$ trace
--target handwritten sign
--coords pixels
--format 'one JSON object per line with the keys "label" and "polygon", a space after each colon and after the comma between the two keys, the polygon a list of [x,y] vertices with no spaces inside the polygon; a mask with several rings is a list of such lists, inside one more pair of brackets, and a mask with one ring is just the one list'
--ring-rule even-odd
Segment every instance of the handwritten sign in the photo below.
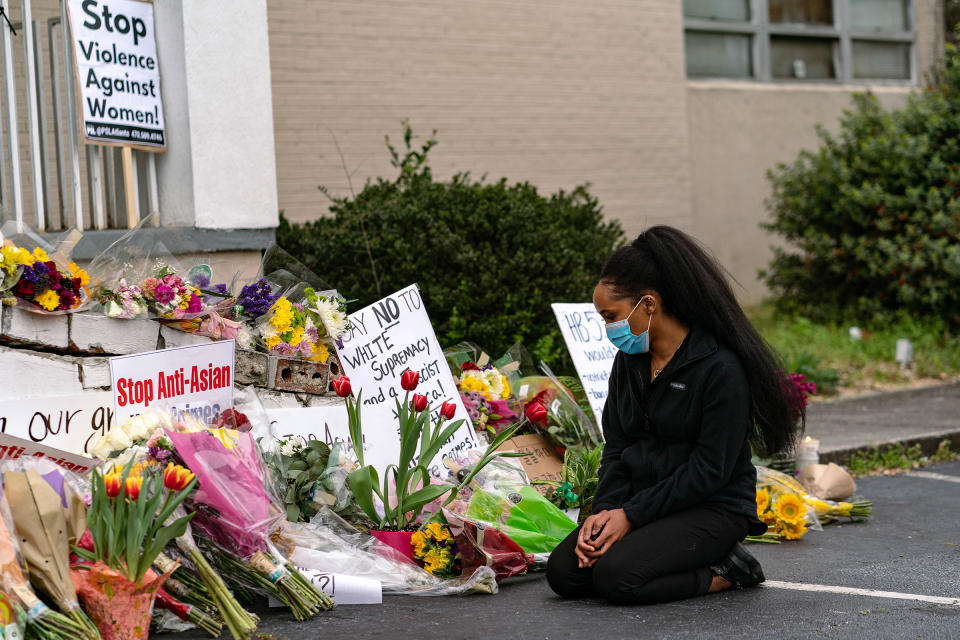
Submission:
{"label": "handwritten sign", "polygon": [[160,76],[154,27],[154,8],[152,3],[138,0],[70,0],[67,4],[77,80],[82,108],[83,136],[88,142],[128,145],[155,151],[165,148],[163,108],[160,89]]}
{"label": "handwritten sign", "polygon": [[63,468],[78,474],[82,476],[101,463],[101,461],[78,454],[73,454],[7,434],[0,434],[0,460],[11,460],[23,458],[45,458]]}
{"label": "handwritten sign", "polygon": [[606,337],[605,322],[595,309],[592,303],[555,303],[551,305],[556,316],[563,336],[584,389],[587,395],[598,425],[601,424],[602,413],[608,392],[608,381],[617,349]]}
{"label": "handwritten sign", "polygon": [[[501,446],[499,450],[521,452],[527,455],[518,458],[522,465],[531,483],[538,481],[560,481],[563,462],[560,457],[540,434],[530,434],[515,437],[508,440]],[[537,490],[545,496],[549,496],[553,491],[553,487],[546,485],[533,485]]]}
{"label": "handwritten sign", "polygon": [[114,424],[113,398],[110,392],[103,391],[67,396],[49,396],[0,402],[0,432],[38,444],[69,452],[87,452]]}
{"label": "handwritten sign", "polygon": [[235,345],[233,339],[202,344],[109,358],[114,404],[115,420],[121,422],[130,417],[151,409],[170,412],[175,421],[191,415],[206,423],[214,421],[221,411],[232,407],[233,398]]}
{"label": "handwritten sign", "polygon": [[[331,573],[298,567],[299,572],[334,600],[337,606],[348,605],[382,604],[382,583],[378,580],[370,578]],[[270,597],[268,605],[272,607],[286,606]]]}
{"label": "handwritten sign", "polygon": [[420,382],[416,392],[427,396],[432,410],[432,419],[436,420],[443,401],[456,404],[455,420],[464,419],[463,425],[441,449],[440,453],[430,466],[430,473],[438,478],[443,468],[441,462],[444,456],[463,457],[467,451],[478,447],[469,416],[462,402],[434,332],[417,286],[412,285],[348,316],[353,329],[343,338],[343,345],[338,351],[341,362],[356,392],[362,389],[362,421],[366,440],[372,445],[369,455],[365,452],[365,461],[381,471],[389,464],[395,464],[399,450],[398,423],[396,417],[395,397],[403,401],[404,393],[400,385],[400,375],[407,369],[420,373]]}
{"label": "handwritten sign", "polygon": [[[341,450],[353,456],[353,444],[349,437],[348,420],[345,403],[335,405],[294,408],[273,408],[265,410],[276,438],[283,440],[298,436],[306,440],[319,440],[332,447],[335,443],[343,443],[347,446]],[[371,449],[366,433],[364,434],[364,453],[367,457]]]}

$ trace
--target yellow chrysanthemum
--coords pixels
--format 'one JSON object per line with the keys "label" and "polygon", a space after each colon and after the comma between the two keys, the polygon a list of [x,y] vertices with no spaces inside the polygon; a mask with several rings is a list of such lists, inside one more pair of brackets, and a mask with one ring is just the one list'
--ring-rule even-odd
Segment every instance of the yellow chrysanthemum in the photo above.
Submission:
{"label": "yellow chrysanthemum", "polygon": [[60,304],[60,296],[54,291],[49,289],[35,298],[35,302],[48,311],[54,311]]}
{"label": "yellow chrysanthemum", "polygon": [[482,380],[472,376],[464,375],[460,383],[460,390],[464,392],[474,392],[479,393],[486,398],[490,400],[489,386]]}
{"label": "yellow chrysanthemum", "polygon": [[74,263],[69,261],[68,266],[71,275],[75,278],[80,278],[81,282],[81,286],[86,287],[90,282],[90,278],[87,272]]}
{"label": "yellow chrysanthemum", "polygon": [[511,393],[511,389],[508,381],[505,376],[501,376],[501,381],[503,386],[503,390],[501,394],[501,399],[506,399],[510,397]]}
{"label": "yellow chrysanthemum", "polygon": [[266,339],[266,345],[268,349],[272,349],[279,345],[283,342],[279,335],[275,335],[270,337]]}
{"label": "yellow chrysanthemum", "polygon": [[783,522],[792,523],[800,522],[804,519],[806,512],[806,505],[800,497],[792,493],[782,493],[776,500],[774,506],[774,511],[778,520]]}
{"label": "yellow chrysanthemum", "polygon": [[21,265],[31,265],[36,261],[30,253],[24,249],[13,246],[3,246],[0,250],[2,256],[4,268],[11,274],[15,269]]}
{"label": "yellow chrysanthemum", "polygon": [[33,251],[33,256],[37,261],[46,262],[50,260],[48,255],[41,247],[36,247]]}
{"label": "yellow chrysanthemum", "polygon": [[327,362],[330,356],[330,350],[323,344],[315,344],[313,348],[313,353],[308,360],[324,363]]}
{"label": "yellow chrysanthemum", "polygon": [[770,505],[770,498],[769,491],[765,489],[758,489],[756,493],[756,500],[758,516],[766,512]]}
{"label": "yellow chrysanthemum", "polygon": [[779,534],[788,540],[795,540],[801,538],[806,533],[807,529],[805,521],[801,520],[797,522],[786,522],[782,521],[777,524],[777,533]]}
{"label": "yellow chrysanthemum", "polygon": [[294,311],[292,303],[286,297],[280,297],[275,301],[270,310],[273,314],[270,320],[270,324],[274,326],[278,331],[282,333],[291,329],[294,316]]}

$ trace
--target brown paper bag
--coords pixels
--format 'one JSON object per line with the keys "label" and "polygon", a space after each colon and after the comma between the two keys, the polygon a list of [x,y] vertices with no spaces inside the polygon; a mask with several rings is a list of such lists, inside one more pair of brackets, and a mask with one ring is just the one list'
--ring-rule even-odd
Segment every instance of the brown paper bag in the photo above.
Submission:
{"label": "brown paper bag", "polygon": [[839,501],[845,500],[854,494],[856,490],[856,486],[853,477],[844,469],[832,462],[826,465],[822,464],[814,464],[804,467],[800,472],[798,479],[807,491],[812,495],[818,498]]}

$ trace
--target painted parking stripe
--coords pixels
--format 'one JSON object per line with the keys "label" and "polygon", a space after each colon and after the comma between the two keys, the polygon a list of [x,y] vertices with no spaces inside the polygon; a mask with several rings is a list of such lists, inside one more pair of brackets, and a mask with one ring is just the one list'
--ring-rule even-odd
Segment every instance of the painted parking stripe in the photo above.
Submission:
{"label": "painted parking stripe", "polygon": [[960,606],[960,598],[953,598],[894,592],[838,586],[824,585],[767,580],[760,585],[767,588],[775,588],[802,591],[821,592],[895,599],[912,600],[939,604]]}
{"label": "painted parking stripe", "polygon": [[937,473],[921,471],[916,471],[905,474],[909,477],[914,477],[938,480],[956,483],[960,483],[960,477],[941,474]]}

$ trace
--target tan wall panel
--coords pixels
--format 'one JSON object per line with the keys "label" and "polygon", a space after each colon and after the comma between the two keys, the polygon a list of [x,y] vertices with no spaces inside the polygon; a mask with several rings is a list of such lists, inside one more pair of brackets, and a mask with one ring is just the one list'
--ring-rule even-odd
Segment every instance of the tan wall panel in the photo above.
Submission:
{"label": "tan wall panel", "polygon": [[384,133],[399,141],[402,119],[409,118],[421,139],[437,128],[440,143],[431,154],[435,174],[444,178],[464,169],[493,179],[528,180],[546,192],[590,182],[609,216],[622,219],[631,235],[647,224],[664,221],[687,227],[691,218],[681,8],[676,0],[600,0],[589,3],[571,0],[482,0],[471,3],[425,0],[414,3],[384,0],[346,1],[284,0],[270,3],[269,17],[280,208],[293,220],[309,220],[327,212],[328,201],[316,188],[321,183],[337,194],[348,193],[347,179],[332,138],[338,139],[357,190],[369,176],[394,177],[384,145]]}

